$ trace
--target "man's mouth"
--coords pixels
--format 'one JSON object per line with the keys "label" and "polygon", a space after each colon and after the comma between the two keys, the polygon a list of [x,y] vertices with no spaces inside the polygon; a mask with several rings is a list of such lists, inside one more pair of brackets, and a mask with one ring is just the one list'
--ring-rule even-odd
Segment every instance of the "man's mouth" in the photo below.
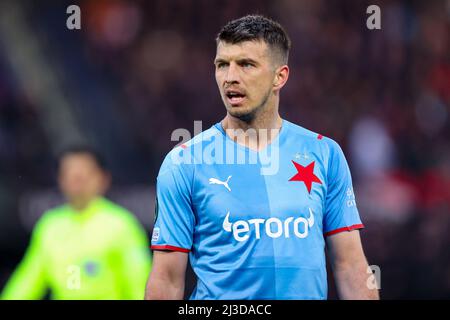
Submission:
{"label": "man's mouth", "polygon": [[242,104],[246,96],[244,92],[237,90],[226,90],[225,95],[226,96],[228,101],[232,106],[236,106]]}

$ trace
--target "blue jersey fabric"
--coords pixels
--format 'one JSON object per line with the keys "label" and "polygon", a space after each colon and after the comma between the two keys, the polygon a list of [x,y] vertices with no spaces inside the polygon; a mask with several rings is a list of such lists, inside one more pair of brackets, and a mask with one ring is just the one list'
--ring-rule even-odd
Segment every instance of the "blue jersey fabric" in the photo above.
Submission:
{"label": "blue jersey fabric", "polygon": [[353,192],[351,175],[344,154],[336,142],[283,119],[282,128],[276,138],[264,149],[258,152],[247,148],[231,139],[219,123],[204,131],[188,142],[175,148],[166,156],[157,178],[157,203],[156,218],[152,238],[152,250],[175,250],[189,253],[190,261],[198,280],[190,299],[327,299],[327,281],[325,251],[325,237],[338,232],[363,228],[358,212]]}

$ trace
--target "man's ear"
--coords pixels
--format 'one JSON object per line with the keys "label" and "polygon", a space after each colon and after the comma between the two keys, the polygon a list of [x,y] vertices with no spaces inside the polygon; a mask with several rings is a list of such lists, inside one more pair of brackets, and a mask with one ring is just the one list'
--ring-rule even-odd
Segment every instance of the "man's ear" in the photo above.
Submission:
{"label": "man's ear", "polygon": [[112,182],[112,177],[110,172],[106,171],[103,174],[103,180],[102,187],[100,191],[101,195],[107,194],[106,193],[110,187]]}
{"label": "man's ear", "polygon": [[64,184],[63,183],[63,179],[61,171],[60,167],[57,172],[56,181],[60,190],[61,190],[65,189],[63,188]]}
{"label": "man's ear", "polygon": [[275,76],[273,84],[275,90],[279,90],[284,86],[288,79],[289,75],[289,68],[287,65],[283,65],[283,66],[278,67],[275,72]]}

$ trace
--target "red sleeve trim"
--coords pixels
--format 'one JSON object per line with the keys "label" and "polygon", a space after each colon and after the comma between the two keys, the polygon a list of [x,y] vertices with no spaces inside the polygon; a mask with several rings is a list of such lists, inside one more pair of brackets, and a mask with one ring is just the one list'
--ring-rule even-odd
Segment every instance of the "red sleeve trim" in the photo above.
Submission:
{"label": "red sleeve trim", "polygon": [[345,227],[344,227],[330,231],[324,234],[324,236],[328,236],[339,233],[345,231],[351,231],[356,229],[360,229],[364,228],[364,225],[362,224],[356,224],[351,226]]}
{"label": "red sleeve trim", "polygon": [[191,250],[187,249],[178,247],[169,245],[153,245],[149,248],[156,250],[166,250],[182,252],[188,253]]}

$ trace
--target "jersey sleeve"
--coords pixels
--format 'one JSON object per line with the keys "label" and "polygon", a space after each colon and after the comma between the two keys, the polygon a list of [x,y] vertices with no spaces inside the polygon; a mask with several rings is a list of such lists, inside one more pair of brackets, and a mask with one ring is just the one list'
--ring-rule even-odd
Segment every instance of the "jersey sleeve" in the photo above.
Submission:
{"label": "jersey sleeve", "polygon": [[343,152],[339,145],[331,139],[327,139],[329,147],[329,158],[327,176],[327,192],[323,225],[324,236],[327,236],[341,232],[364,228],[364,226],[361,221],[357,207],[353,188],[351,175],[349,167]]}
{"label": "jersey sleeve", "polygon": [[[170,152],[162,164],[157,178],[156,193],[155,223],[153,229],[151,244],[151,249],[156,250],[167,250],[185,252],[190,252],[193,241],[193,234],[195,223],[195,219],[191,199],[192,177],[191,166],[181,163],[177,163],[173,161]],[[172,152],[176,151],[175,148]]]}
{"label": "jersey sleeve", "polygon": [[116,235],[115,260],[113,266],[117,276],[117,280],[121,288],[121,300],[142,300],[145,292],[145,286],[149,271],[151,270],[152,262],[148,246],[148,239],[145,231],[138,221],[131,212],[123,211],[120,215],[120,226],[116,230]]}
{"label": "jersey sleeve", "polygon": [[0,297],[3,300],[34,300],[44,298],[47,291],[48,285],[46,274],[46,261],[45,248],[43,243],[43,239],[49,222],[46,214],[44,214],[42,218],[39,220],[34,228],[29,245],[22,260],[14,271],[6,284]]}

